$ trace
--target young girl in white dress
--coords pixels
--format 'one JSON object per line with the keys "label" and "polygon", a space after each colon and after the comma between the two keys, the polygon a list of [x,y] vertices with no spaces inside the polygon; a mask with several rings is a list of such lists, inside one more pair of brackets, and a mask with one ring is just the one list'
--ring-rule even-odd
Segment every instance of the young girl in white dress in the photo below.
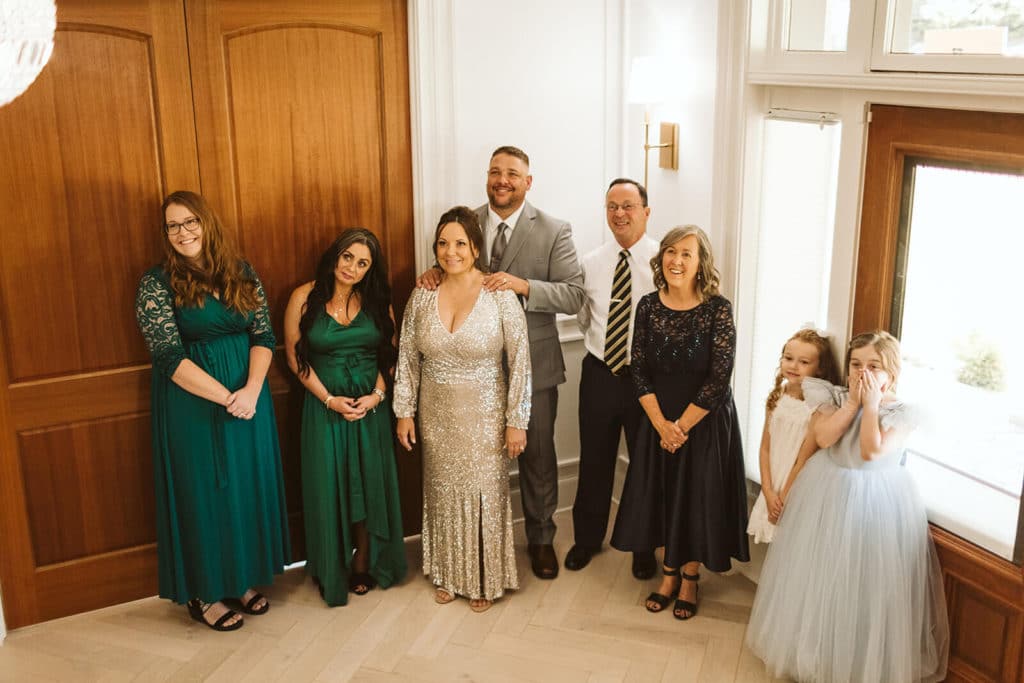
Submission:
{"label": "young girl in white dress", "polygon": [[899,341],[884,331],[854,336],[847,351],[848,391],[810,377],[803,381],[804,401],[819,411],[811,423],[818,446],[825,450],[810,460],[795,483],[762,570],[745,641],[774,677],[786,676],[802,682],[839,683],[904,683],[944,679],[948,652],[948,626],[939,564],[929,535],[925,510],[910,475],[901,465],[902,444],[916,422],[912,410],[892,393],[900,371]]}
{"label": "young girl in white dress", "polygon": [[836,361],[829,339],[812,329],[802,329],[788,339],[782,350],[774,386],[766,401],[766,412],[760,447],[761,491],[751,511],[747,531],[756,543],[770,543],[790,489],[806,461],[817,449],[813,434],[808,431],[812,410],[803,399],[802,379],[815,376],[834,384],[839,381]]}

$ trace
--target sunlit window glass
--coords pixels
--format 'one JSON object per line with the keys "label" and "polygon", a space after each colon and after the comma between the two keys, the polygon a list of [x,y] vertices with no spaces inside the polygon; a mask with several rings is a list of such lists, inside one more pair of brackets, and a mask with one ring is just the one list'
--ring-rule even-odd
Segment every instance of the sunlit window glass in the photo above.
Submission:
{"label": "sunlit window glass", "polygon": [[900,54],[964,54],[1024,57],[1024,0],[893,0],[892,28],[890,52]]}
{"label": "sunlit window glass", "polygon": [[910,160],[903,194],[910,206],[904,208],[893,304],[892,328],[901,336],[904,355],[899,397],[925,408],[925,423],[909,439],[906,465],[918,482],[932,521],[1006,558],[1013,560],[1024,467],[1024,318],[1019,311],[1021,257],[1024,252],[1024,176],[1005,172]]}

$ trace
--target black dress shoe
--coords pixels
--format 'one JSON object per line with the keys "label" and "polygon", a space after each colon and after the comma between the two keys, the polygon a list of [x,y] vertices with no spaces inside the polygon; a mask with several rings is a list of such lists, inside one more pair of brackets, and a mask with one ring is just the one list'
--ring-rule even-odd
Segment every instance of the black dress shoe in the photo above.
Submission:
{"label": "black dress shoe", "polygon": [[558,562],[552,544],[528,544],[528,552],[531,562],[531,568],[533,572],[538,578],[548,580],[557,577],[559,570]]}
{"label": "black dress shoe", "polygon": [[[646,552],[633,552],[632,573],[634,577],[640,580],[647,580],[654,576],[656,569],[656,563],[653,551]],[[567,567],[568,565],[568,557],[567,559]]]}
{"label": "black dress shoe", "polygon": [[565,567],[570,570],[577,571],[582,569],[588,565],[592,557],[598,550],[578,544],[575,544],[568,552],[565,558],[564,563]]}

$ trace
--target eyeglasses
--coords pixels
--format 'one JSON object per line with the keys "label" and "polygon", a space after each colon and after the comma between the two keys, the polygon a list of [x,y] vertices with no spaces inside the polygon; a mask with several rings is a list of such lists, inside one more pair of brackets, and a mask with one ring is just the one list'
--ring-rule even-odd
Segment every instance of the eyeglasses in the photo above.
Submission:
{"label": "eyeglasses", "polygon": [[181,223],[168,223],[164,225],[167,235],[172,236],[179,234],[182,227],[186,228],[189,232],[194,234],[199,230],[201,223],[199,219],[195,217],[192,217]]}
{"label": "eyeglasses", "polygon": [[616,213],[620,209],[626,213],[630,213],[639,208],[640,208],[640,205],[629,203],[627,203],[620,205],[613,203],[608,203],[605,208],[610,213]]}

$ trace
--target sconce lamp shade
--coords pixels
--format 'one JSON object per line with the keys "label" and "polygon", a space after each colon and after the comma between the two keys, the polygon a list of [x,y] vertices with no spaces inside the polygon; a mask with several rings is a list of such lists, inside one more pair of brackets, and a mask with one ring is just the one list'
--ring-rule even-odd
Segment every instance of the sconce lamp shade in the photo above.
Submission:
{"label": "sconce lamp shade", "polygon": [[633,57],[628,88],[628,102],[636,104],[647,104],[660,102],[666,99],[667,80],[665,65],[659,57],[651,56]]}
{"label": "sconce lamp shade", "polygon": [[49,60],[53,50],[53,41],[56,24],[56,7],[53,0],[0,0],[0,106],[4,106],[19,96],[32,84]]}

